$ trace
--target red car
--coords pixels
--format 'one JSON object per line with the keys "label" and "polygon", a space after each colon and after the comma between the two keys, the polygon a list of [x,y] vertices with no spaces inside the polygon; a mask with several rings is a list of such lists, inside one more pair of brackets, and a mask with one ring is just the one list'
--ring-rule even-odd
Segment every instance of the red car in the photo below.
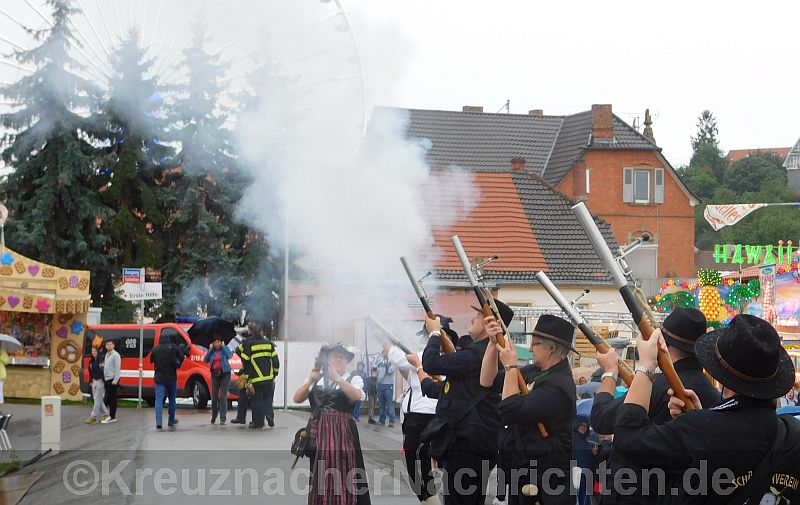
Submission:
{"label": "red car", "polygon": [[[148,357],[154,346],[158,344],[162,335],[169,335],[172,343],[177,345],[188,354],[177,372],[177,396],[187,398],[191,397],[196,408],[206,408],[210,397],[210,365],[203,361],[207,348],[192,343],[184,327],[178,324],[168,323],[166,324],[145,324],[144,329],[142,397],[151,406],[155,405],[154,368]],[[90,346],[111,340],[115,342],[115,350],[120,354],[122,371],[118,393],[119,398],[138,398],[138,382],[140,326],[136,324],[101,324],[88,326],[83,347],[82,371],[80,384],[82,393],[91,394],[91,388],[88,375],[88,362],[91,356]],[[238,377],[233,372],[227,400],[237,400],[235,385]],[[234,353],[229,362],[233,371],[241,369],[242,364],[238,355]]]}

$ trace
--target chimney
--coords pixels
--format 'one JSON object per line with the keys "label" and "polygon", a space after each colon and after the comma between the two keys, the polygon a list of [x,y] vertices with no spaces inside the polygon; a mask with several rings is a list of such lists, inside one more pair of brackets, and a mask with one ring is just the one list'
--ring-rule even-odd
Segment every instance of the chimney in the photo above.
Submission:
{"label": "chimney", "polygon": [[511,159],[511,163],[512,171],[525,171],[526,159],[522,157],[516,157]]}
{"label": "chimney", "polygon": [[543,110],[541,109],[531,109],[533,110],[529,110],[528,115],[533,116],[543,116]]}
{"label": "chimney", "polygon": [[466,105],[462,107],[462,112],[483,113],[483,106],[468,106]]}
{"label": "chimney", "polygon": [[609,141],[613,140],[613,121],[612,104],[592,104],[592,140]]}

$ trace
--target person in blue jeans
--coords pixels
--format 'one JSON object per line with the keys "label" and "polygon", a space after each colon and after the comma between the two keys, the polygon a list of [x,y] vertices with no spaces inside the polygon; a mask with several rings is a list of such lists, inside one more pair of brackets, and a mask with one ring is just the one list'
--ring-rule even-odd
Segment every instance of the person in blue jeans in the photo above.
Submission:
{"label": "person in blue jeans", "polygon": [[[366,395],[367,390],[368,378],[367,374],[365,371],[365,366],[364,362],[357,362],[357,369],[351,373],[347,379],[348,382],[352,382],[352,379],[357,376],[361,378],[364,384],[363,389]],[[360,420],[360,412],[362,404],[362,401],[357,401],[355,405],[354,412],[354,417],[357,422]]]}
{"label": "person in blue jeans", "polygon": [[387,352],[383,351],[382,356],[384,360],[377,365],[378,373],[378,396],[380,400],[380,411],[379,424],[385,424],[388,410],[389,423],[388,427],[393,428],[396,420],[394,408],[394,395],[393,393],[395,381],[395,366],[389,362]]}
{"label": "person in blue jeans", "polygon": [[163,404],[165,397],[169,399],[168,422],[168,427],[174,427],[179,421],[175,418],[176,406],[177,378],[177,370],[182,364],[184,354],[176,345],[172,343],[169,335],[160,335],[159,345],[152,349],[149,360],[153,363],[155,372],[154,377],[156,398],[155,407],[156,429],[162,429]]}

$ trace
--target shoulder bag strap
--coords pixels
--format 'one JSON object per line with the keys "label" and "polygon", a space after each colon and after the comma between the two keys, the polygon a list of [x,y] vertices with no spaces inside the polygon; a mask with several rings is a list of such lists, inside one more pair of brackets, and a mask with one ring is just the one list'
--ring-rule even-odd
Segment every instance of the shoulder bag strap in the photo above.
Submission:
{"label": "shoulder bag strap", "polygon": [[749,503],[751,499],[760,500],[759,492],[763,495],[764,490],[768,485],[772,476],[773,464],[775,460],[775,452],[784,445],[785,440],[787,433],[787,428],[783,419],[778,415],[778,426],[776,432],[775,439],[772,446],[765,455],[761,462],[754,472],[752,476],[739,493],[735,500],[731,502],[735,505],[743,505]]}

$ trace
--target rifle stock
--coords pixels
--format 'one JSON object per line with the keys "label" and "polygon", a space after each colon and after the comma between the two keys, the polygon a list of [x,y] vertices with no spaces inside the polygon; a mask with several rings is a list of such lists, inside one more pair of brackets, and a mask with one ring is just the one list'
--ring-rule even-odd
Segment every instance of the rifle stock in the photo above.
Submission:
{"label": "rifle stock", "polygon": [[[500,321],[499,314],[495,315],[485,295],[472,272],[472,268],[458,235],[451,236],[451,241],[462,264],[462,266],[470,284],[478,300],[482,313],[484,317],[493,317]],[[515,369],[517,374],[517,382],[520,390],[523,395],[529,394],[527,383],[519,369]],[[538,423],[537,426],[542,438],[547,438],[549,435],[543,423]],[[503,347],[507,346],[504,333],[502,332],[496,336],[497,343]],[[513,346],[513,343],[508,344]]]}
{"label": "rifle stock", "polygon": [[[420,282],[414,275],[406,258],[400,256],[400,260],[408,276],[416,295],[419,299],[428,319],[435,319],[436,317],[423,290]],[[447,335],[446,337],[442,332],[440,339],[443,353],[450,353],[455,352],[454,344]]]}
{"label": "rifle stock", "polygon": [[[644,315],[644,311],[630,286],[619,264],[604,239],[594,220],[583,202],[573,205],[572,209],[605,267],[611,276],[614,284],[619,291],[627,308],[645,340],[649,339],[654,330]],[[658,350],[658,365],[676,396],[684,402],[684,411],[694,410],[694,405],[687,398],[683,384],[675,369],[670,356],[666,351]]]}
{"label": "rifle stock", "polygon": [[[578,309],[573,306],[563,295],[544,272],[541,271],[536,274],[536,278],[545,289],[551,297],[568,317],[575,326],[583,333],[598,352],[605,353],[611,350],[610,346],[592,330]],[[618,362],[619,370],[619,374],[626,386],[630,386],[633,378],[633,372],[630,368],[623,360],[619,359]]]}

